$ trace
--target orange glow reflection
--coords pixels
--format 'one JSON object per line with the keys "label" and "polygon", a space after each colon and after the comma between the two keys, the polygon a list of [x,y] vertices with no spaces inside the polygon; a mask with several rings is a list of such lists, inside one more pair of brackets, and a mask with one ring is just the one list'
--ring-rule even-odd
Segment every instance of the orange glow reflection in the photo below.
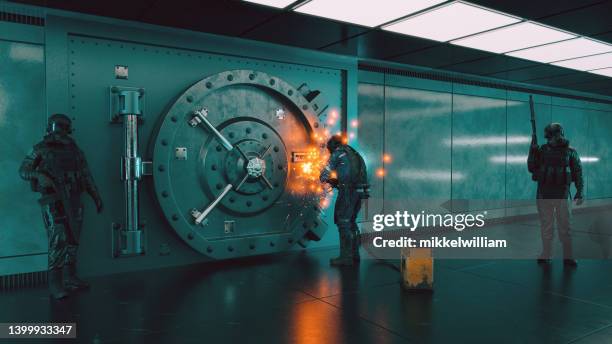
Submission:
{"label": "orange glow reflection", "polygon": [[390,163],[392,162],[392,158],[390,154],[384,154],[383,157],[382,161],[386,163]]}
{"label": "orange glow reflection", "polygon": [[376,171],[376,175],[381,178],[385,176],[386,174],[386,172],[384,168],[378,168]]}
{"label": "orange glow reflection", "polygon": [[331,311],[333,307],[321,302],[303,302],[293,306],[291,317],[291,326],[288,327],[291,331],[289,342],[299,344],[341,343],[346,342],[346,338],[341,337],[344,331],[341,314],[341,312]]}

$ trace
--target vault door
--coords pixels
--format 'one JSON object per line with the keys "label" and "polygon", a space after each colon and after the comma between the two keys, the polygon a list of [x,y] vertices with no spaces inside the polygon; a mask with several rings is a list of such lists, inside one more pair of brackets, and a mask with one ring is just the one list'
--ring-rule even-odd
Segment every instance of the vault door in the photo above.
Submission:
{"label": "vault door", "polygon": [[306,84],[297,89],[277,77],[250,70],[234,70],[213,75],[196,83],[179,96],[161,119],[154,143],[154,180],[156,195],[164,215],[174,230],[192,247],[203,254],[219,259],[275,252],[286,250],[296,243],[304,246],[311,240],[319,240],[328,226],[321,221],[320,190],[316,182],[316,170],[325,159],[323,145],[326,135],[324,111],[318,92],[308,90]]}

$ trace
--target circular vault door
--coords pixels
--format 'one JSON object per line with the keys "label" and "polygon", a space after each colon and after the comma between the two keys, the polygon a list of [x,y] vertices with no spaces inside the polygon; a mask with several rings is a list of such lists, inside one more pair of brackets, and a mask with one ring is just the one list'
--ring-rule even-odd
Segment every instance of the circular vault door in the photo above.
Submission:
{"label": "circular vault door", "polygon": [[178,235],[197,251],[217,259],[268,253],[286,250],[296,243],[304,246],[311,240],[318,240],[325,232],[327,225],[320,220],[319,198],[311,174],[309,179],[300,171],[309,171],[302,165],[308,157],[323,155],[321,143],[325,133],[317,114],[322,113],[320,104],[315,99],[318,92],[305,93],[304,88],[296,89],[281,79],[259,72],[247,70],[236,70],[217,74],[201,80],[181,94],[161,120],[154,144],[154,180],[157,199],[166,218]]}

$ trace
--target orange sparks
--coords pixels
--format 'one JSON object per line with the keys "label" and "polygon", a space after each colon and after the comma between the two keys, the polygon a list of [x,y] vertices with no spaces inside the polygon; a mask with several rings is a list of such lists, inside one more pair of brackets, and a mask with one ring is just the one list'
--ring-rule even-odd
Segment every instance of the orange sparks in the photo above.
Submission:
{"label": "orange sparks", "polygon": [[305,174],[311,174],[313,169],[312,166],[312,162],[302,163],[302,172]]}
{"label": "orange sparks", "polygon": [[[315,195],[318,193],[322,193],[322,188],[319,179],[319,174],[327,162],[329,155],[326,150],[319,147],[308,147],[299,152],[299,159],[293,162],[291,166],[291,179],[288,183],[288,189],[294,193],[305,195]],[[323,138],[318,134],[313,134],[313,139],[321,140]]]}

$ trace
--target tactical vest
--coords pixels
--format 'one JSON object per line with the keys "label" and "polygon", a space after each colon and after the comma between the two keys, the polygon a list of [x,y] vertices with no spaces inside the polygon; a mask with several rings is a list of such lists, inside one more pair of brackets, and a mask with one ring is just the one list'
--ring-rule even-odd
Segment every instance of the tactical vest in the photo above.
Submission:
{"label": "tactical vest", "polygon": [[80,155],[78,150],[74,144],[46,140],[40,151],[41,161],[37,169],[37,171],[46,173],[52,177],[57,187],[63,188],[62,192],[80,192],[82,179]]}
{"label": "tactical vest", "polygon": [[544,146],[540,153],[540,169],[538,175],[538,181],[545,186],[568,186],[572,180],[571,173],[569,167],[569,147],[556,147]]}
{"label": "tactical vest", "polygon": [[341,148],[347,155],[347,158],[349,162],[350,170],[350,181],[347,182],[353,187],[359,189],[363,194],[363,198],[369,197],[369,187],[367,175],[367,169],[364,161],[360,154],[351,147],[346,145]]}

